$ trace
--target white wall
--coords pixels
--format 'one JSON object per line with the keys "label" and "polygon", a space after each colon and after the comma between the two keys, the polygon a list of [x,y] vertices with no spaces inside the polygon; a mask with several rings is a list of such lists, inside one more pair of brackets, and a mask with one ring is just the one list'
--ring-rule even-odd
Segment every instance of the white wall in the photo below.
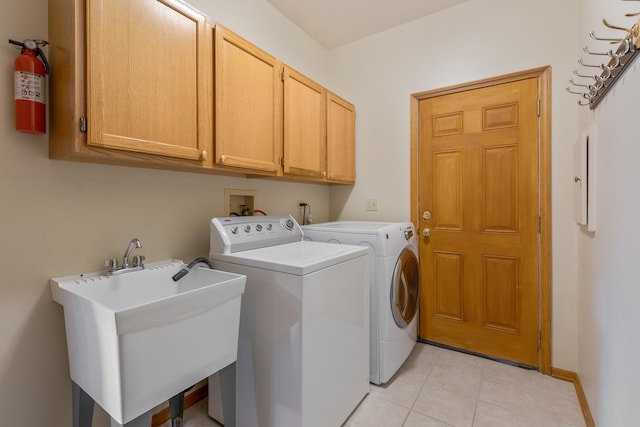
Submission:
{"label": "white wall", "polygon": [[213,19],[267,52],[321,84],[326,85],[328,52],[277,10],[266,0],[184,0]]}
{"label": "white wall", "polygon": [[[629,426],[638,424],[638,384],[640,380],[640,336],[638,332],[640,313],[637,306],[640,299],[640,278],[638,271],[640,232],[637,223],[640,210],[640,168],[640,141],[637,123],[638,95],[640,91],[640,63],[636,60],[614,86],[594,112],[581,107],[579,125],[580,132],[595,126],[596,154],[595,182],[596,192],[596,233],[590,233],[583,229],[578,232],[578,299],[579,330],[578,339],[578,371],[597,426]],[[638,18],[625,18],[624,13],[640,11],[640,3],[625,3],[614,0],[586,0],[581,4],[580,45],[588,45],[594,51],[605,51],[613,46],[591,40],[587,35],[593,29],[599,37],[624,34],[606,29],[602,24],[602,17],[615,25],[631,26]],[[600,63],[585,56],[585,62]]]}
{"label": "white wall", "polygon": [[[527,1],[499,0],[472,0],[435,15],[414,21],[332,51],[330,61],[333,71],[331,85],[356,104],[357,112],[357,179],[355,187],[331,188],[331,216],[343,219],[409,220],[410,178],[409,174],[410,146],[410,94],[475,80],[548,65],[552,65],[552,191],[553,309],[552,366],[572,370],[576,370],[576,331],[577,327],[575,253],[576,230],[571,221],[570,193],[571,189],[571,144],[576,136],[577,113],[574,99],[563,91],[577,52],[577,0],[559,2],[555,0]],[[364,212],[365,198],[378,198],[379,212]]]}
{"label": "white wall", "polygon": [[[257,189],[258,207],[270,213],[297,213],[296,200],[303,199],[311,201],[315,221],[329,220],[329,186],[246,179],[48,160],[48,137],[18,133],[14,129],[13,84],[13,61],[19,52],[6,39],[47,38],[47,0],[0,0],[0,159],[0,376],[0,426],[71,426],[70,385],[62,308],[51,301],[48,280],[52,277],[102,269],[104,258],[120,257],[131,237],[139,237],[144,246],[140,251],[150,261],[172,258],[189,260],[208,253],[208,221],[214,216],[223,215],[224,188]],[[198,8],[285,61],[323,83],[326,75],[326,51],[283,17],[264,0],[201,1]],[[108,426],[108,417],[98,410],[94,426]]]}

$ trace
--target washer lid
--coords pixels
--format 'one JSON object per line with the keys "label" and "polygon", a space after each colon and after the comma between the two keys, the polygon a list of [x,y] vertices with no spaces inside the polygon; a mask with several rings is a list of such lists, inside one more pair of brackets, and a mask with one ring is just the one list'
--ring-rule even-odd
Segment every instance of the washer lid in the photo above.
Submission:
{"label": "washer lid", "polygon": [[369,252],[367,247],[308,241],[302,241],[228,254],[212,253],[210,255],[214,262],[219,261],[301,276],[359,257],[364,256]]}

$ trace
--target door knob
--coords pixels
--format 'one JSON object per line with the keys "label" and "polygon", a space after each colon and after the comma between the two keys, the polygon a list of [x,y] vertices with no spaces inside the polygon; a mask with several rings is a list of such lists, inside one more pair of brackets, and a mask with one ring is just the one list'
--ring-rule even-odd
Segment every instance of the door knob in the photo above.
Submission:
{"label": "door knob", "polygon": [[425,220],[429,220],[431,219],[431,215],[430,211],[424,211],[423,214],[423,219]]}
{"label": "door knob", "polygon": [[431,235],[431,229],[429,228],[424,228],[422,231],[422,235],[425,237],[430,237]]}

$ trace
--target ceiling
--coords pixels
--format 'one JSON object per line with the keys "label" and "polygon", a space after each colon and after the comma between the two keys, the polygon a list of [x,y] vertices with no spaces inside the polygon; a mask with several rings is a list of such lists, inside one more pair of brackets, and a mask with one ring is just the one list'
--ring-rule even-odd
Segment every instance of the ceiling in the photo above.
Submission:
{"label": "ceiling", "polygon": [[331,49],[401,24],[435,13],[469,0],[266,0],[326,48]]}

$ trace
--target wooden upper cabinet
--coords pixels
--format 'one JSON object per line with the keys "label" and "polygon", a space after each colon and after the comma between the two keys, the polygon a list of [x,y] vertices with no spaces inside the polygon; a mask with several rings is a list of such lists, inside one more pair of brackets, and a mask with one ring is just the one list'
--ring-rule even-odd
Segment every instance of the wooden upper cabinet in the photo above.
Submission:
{"label": "wooden upper cabinet", "polygon": [[280,61],[179,0],[49,0],[49,57],[51,68],[49,95],[49,154],[50,158],[201,172],[261,175],[319,182],[350,183],[354,181],[353,106]]}
{"label": "wooden upper cabinet", "polygon": [[331,182],[342,183],[355,183],[355,108],[352,104],[330,92],[327,92],[327,180]]}
{"label": "wooden upper cabinet", "polygon": [[324,177],[326,173],[326,91],[323,87],[289,67],[284,66],[284,174],[314,177]]}
{"label": "wooden upper cabinet", "polygon": [[281,64],[277,59],[248,42],[222,26],[216,25],[215,33],[215,162],[220,165],[276,174],[280,167],[282,132],[282,82],[280,76]]}
{"label": "wooden upper cabinet", "polygon": [[130,0],[126,1],[88,0],[86,28],[87,34],[87,87],[88,145],[206,162],[212,148],[212,110],[211,106],[212,52],[207,47],[206,17],[176,0]]}

